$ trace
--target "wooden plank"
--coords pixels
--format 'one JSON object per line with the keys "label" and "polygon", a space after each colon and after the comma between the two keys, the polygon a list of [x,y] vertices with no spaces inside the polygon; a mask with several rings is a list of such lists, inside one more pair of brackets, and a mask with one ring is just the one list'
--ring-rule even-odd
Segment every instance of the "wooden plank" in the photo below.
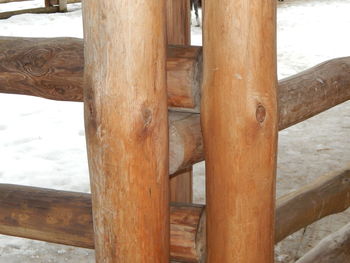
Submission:
{"label": "wooden plank", "polygon": [[[92,215],[90,194],[22,186],[14,185],[0,184],[0,233],[3,234],[39,240],[81,247],[88,248],[94,248]],[[185,204],[172,204],[170,210],[170,231],[171,235],[170,244],[170,256],[172,260],[176,260],[188,262],[198,262],[204,256],[205,238],[204,225],[205,219],[203,206],[195,205],[189,206]]]}
{"label": "wooden plank", "polygon": [[169,205],[168,148],[167,98],[166,85],[166,49],[165,2],[154,0],[129,1],[125,0],[107,0],[103,1],[85,0],[83,6],[83,16],[85,52],[84,84],[87,88],[84,92],[84,100],[86,131],[92,199],[96,261],[105,263],[132,262],[169,262]]}
{"label": "wooden plank", "polygon": [[268,263],[273,261],[275,181],[277,132],[276,61],[276,32],[275,0],[264,1],[226,0],[219,1],[207,0],[205,4],[204,23],[203,62],[203,90],[201,108],[201,116],[206,164],[207,236],[207,263],[250,262]]}
{"label": "wooden plank", "polygon": [[[72,101],[83,101],[83,79],[84,63],[83,40],[74,38],[30,38],[0,37],[0,48],[1,52],[0,63],[0,92],[38,96],[50,99]],[[197,47],[191,47],[169,46],[167,50],[167,77],[168,103],[171,109],[177,109],[183,111],[185,107],[190,111],[198,111],[200,96],[199,92],[200,88],[201,60],[201,48]]]}
{"label": "wooden plank", "polygon": [[276,225],[275,239],[277,243],[286,237],[308,225],[326,216],[344,211],[346,209],[350,206],[350,199],[347,197],[350,196],[350,170],[346,169],[346,170],[329,174],[318,179],[312,183],[282,197],[277,200]]}

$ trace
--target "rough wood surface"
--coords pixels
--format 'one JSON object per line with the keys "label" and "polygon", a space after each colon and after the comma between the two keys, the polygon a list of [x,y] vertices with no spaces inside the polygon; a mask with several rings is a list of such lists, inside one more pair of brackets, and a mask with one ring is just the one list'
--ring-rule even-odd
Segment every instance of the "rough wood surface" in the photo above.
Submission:
{"label": "rough wood surface", "polygon": [[[191,27],[190,23],[191,13],[189,4],[191,3],[187,0],[166,0],[166,4],[167,14],[166,18],[167,32],[167,37],[168,45],[184,45],[188,46],[191,45]],[[192,203],[192,194],[193,190],[192,181],[192,166],[188,170],[176,175],[170,178],[170,201],[175,202]],[[191,88],[192,94],[198,99],[193,101],[199,106],[199,89],[196,91]],[[178,85],[178,83],[182,83],[187,74],[184,71],[184,76],[177,78],[177,82],[172,85]],[[186,87],[186,85],[180,85],[178,86]],[[168,94],[168,98],[173,97]],[[177,102],[173,101],[172,103],[174,104]],[[174,96],[178,98],[180,96]],[[199,66],[197,64],[196,68]],[[169,64],[169,57],[168,62]],[[169,80],[168,83],[169,86]]]}
{"label": "rough wood surface", "polygon": [[167,94],[166,85],[166,49],[165,2],[156,0],[140,0],[136,1],[120,0],[84,0],[83,7],[84,42],[84,100],[85,126],[92,198],[96,263],[144,262],[157,263],[168,262],[170,238],[169,227],[169,182],[168,171],[169,167]]}
{"label": "rough wood surface", "polygon": [[[0,184],[0,233],[3,234],[75,246],[89,248],[94,248],[93,237],[93,230],[91,204],[91,194],[70,192],[39,188],[13,185]],[[188,262],[199,262],[204,253],[205,244],[204,221],[205,223],[204,207],[193,205],[189,206],[185,204],[172,204],[170,210],[170,255],[172,260],[176,260]]]}
{"label": "rough wood surface", "polygon": [[59,8],[55,6],[51,6],[49,7],[43,7],[27,9],[16,10],[14,11],[1,12],[0,15],[0,19],[6,19],[11,17],[11,16],[23,14],[30,13],[54,13],[59,11]]}
{"label": "rough wood surface", "polygon": [[207,263],[227,263],[231,262],[250,263],[254,262],[265,263],[273,262],[274,232],[275,183],[277,132],[277,101],[276,88],[277,84],[276,67],[276,0],[258,1],[232,0],[206,0],[205,5],[203,51],[203,83],[201,107],[201,119],[203,134],[206,165],[207,237]]}
{"label": "rough wood surface", "polygon": [[[75,38],[34,38],[0,37],[0,92],[7,93],[30,95],[56,100],[71,101],[83,101],[83,75],[84,65],[83,40]],[[183,109],[184,108],[193,108],[188,111],[198,111],[201,68],[201,48],[188,46],[184,47],[176,46],[169,46],[167,50],[167,75],[168,103],[170,107]]]}
{"label": "rough wood surface", "polygon": [[[5,234],[88,248],[93,248],[93,236],[90,194],[77,193],[30,187],[0,184],[0,233]],[[350,207],[350,202],[348,197],[350,190],[350,170],[345,170],[340,172],[325,176],[299,190],[281,197],[277,199],[276,216],[276,227],[275,244],[288,235],[328,215],[341,212]],[[173,260],[183,260],[187,262],[201,262],[205,254],[205,230],[206,220],[203,206],[180,204],[172,204],[170,211],[170,255]]]}
{"label": "rough wood surface", "polygon": [[[82,86],[83,66],[83,43],[81,39],[65,38],[43,39],[16,38],[0,37],[0,92],[38,96],[50,99],[72,101],[82,101],[83,90]],[[279,81],[278,90],[279,112],[279,130],[283,129],[302,121],[350,99],[350,57],[331,59],[330,60],[290,77]],[[188,111],[199,112],[200,90],[202,75],[202,52],[200,47],[168,47],[167,55],[168,99],[169,106],[181,110],[186,107]]]}
{"label": "rough wood surface", "polygon": [[331,234],[322,240],[317,246],[313,248],[308,252],[301,258],[294,263],[345,263],[350,262],[350,223],[343,227],[339,230]]}
{"label": "rough wood surface", "polygon": [[283,129],[300,122],[350,99],[350,57],[346,57],[342,58],[338,58],[327,61],[316,66],[280,81],[278,90],[279,94],[279,128]]}
{"label": "rough wood surface", "polygon": [[202,137],[201,133],[200,120],[198,114],[178,113],[173,113],[169,114],[169,174],[173,174],[179,171],[187,168],[193,164],[200,161],[204,160],[203,149]]}
{"label": "rough wood surface", "polygon": [[275,240],[278,242],[282,240],[286,237],[304,227],[326,216],[344,211],[346,209],[350,206],[350,170],[345,170],[343,171],[334,173],[321,177],[314,182],[280,198],[277,201],[276,224]]}

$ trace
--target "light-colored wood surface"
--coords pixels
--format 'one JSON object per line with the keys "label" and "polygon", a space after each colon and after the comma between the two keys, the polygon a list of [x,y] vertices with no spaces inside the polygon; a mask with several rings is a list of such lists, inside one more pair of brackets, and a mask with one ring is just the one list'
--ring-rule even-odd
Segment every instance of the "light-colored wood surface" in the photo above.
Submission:
{"label": "light-colored wood surface", "polygon": [[129,1],[125,0],[107,0],[103,1],[83,0],[84,50],[85,57],[84,84],[85,125],[92,196],[95,250],[97,263],[139,262],[162,263],[169,261],[169,205],[168,148],[167,96],[166,87],[166,49],[165,2],[154,0]]}
{"label": "light-colored wood surface", "polygon": [[[89,248],[94,248],[91,202],[91,195],[86,193],[59,191],[49,189],[12,185],[0,184],[0,233],[3,234],[75,246]],[[205,220],[204,207],[199,205],[172,204],[170,208],[170,255],[172,260],[182,260],[186,262],[198,262],[204,255],[205,238],[204,227]]]}
{"label": "light-colored wood surface", "polygon": [[265,263],[273,263],[275,182],[277,132],[276,61],[276,19],[275,0],[258,1],[205,0],[203,55],[203,90],[201,108],[201,116],[206,164],[207,237],[207,263],[227,263],[231,262],[250,263],[254,262]]}

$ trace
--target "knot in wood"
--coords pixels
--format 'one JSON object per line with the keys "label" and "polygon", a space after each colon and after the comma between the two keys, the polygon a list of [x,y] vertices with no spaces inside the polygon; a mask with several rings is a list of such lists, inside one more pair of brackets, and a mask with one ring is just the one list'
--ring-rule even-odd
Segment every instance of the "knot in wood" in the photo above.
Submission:
{"label": "knot in wood", "polygon": [[257,106],[256,113],[256,118],[259,123],[263,123],[265,121],[266,115],[266,110],[264,106],[260,104]]}

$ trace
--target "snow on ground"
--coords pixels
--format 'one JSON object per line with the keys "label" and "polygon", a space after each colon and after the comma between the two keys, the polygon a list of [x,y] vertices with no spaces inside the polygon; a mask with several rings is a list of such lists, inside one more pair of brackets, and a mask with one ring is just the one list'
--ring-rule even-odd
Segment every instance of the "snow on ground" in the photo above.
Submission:
{"label": "snow on ground", "polygon": [[[0,182],[88,192],[89,183],[85,145],[82,103],[59,102],[26,96],[0,94]],[[280,78],[288,76],[331,58],[349,55],[350,37],[347,33],[350,23],[350,0],[286,0],[278,5],[278,69]],[[348,165],[350,161],[350,103],[347,102],[309,120],[294,126],[279,133],[279,146],[277,192],[279,196],[297,188],[323,174]],[[5,20],[0,20],[0,35],[35,37],[50,37],[61,36],[82,37],[81,9],[79,4],[68,5],[70,12],[63,14],[28,14],[16,16]],[[77,262],[94,262],[94,251],[0,235],[0,263]],[[276,248],[276,262],[282,263],[292,262],[317,243],[320,239],[348,222],[350,211],[342,214],[329,217],[295,234],[279,244]],[[204,203],[204,166],[202,162],[195,167],[195,201]],[[43,0],[34,0],[0,5],[0,12],[23,8],[43,6]],[[192,27],[193,44],[201,45],[201,27]]]}

